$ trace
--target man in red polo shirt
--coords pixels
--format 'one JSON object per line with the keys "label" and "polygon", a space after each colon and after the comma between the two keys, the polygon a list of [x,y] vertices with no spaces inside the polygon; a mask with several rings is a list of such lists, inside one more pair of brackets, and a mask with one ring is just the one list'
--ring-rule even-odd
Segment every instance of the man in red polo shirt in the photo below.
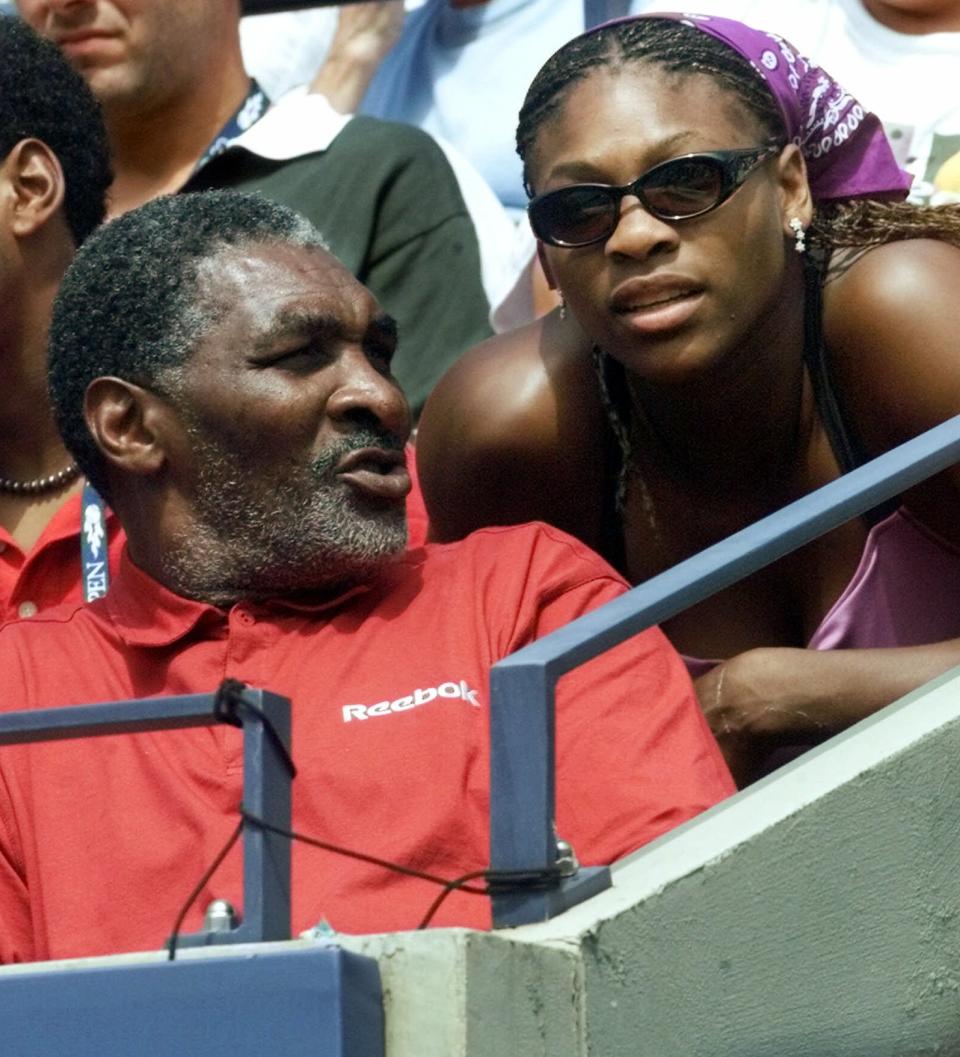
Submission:
{"label": "man in red polo shirt", "polygon": [[[600,559],[555,529],[534,525],[482,531],[457,544],[407,549],[403,509],[409,481],[402,454],[409,429],[408,405],[389,371],[396,326],[299,216],[257,197],[218,193],[159,199],[103,228],[78,255],[59,292],[51,334],[51,391],[66,444],[121,518],[129,541],[109,595],[89,606],[61,608],[0,630],[6,708],[20,709],[214,689],[227,676],[282,693],[293,701],[294,825],[301,831],[445,877],[485,867],[488,853],[487,671],[498,659],[623,592],[624,584]],[[219,727],[0,749],[0,962],[160,947],[184,898],[236,823],[241,791],[240,732]],[[586,864],[610,862],[715,802],[734,789],[677,657],[658,631],[650,630],[561,680],[558,696],[557,826]],[[421,882],[297,844],[293,849],[293,927],[299,931],[323,919],[342,932],[413,928],[436,893]],[[211,899],[241,899],[241,859],[235,848],[202,894],[185,927],[194,930]],[[435,924],[489,925],[489,901],[457,891],[443,905]]]}

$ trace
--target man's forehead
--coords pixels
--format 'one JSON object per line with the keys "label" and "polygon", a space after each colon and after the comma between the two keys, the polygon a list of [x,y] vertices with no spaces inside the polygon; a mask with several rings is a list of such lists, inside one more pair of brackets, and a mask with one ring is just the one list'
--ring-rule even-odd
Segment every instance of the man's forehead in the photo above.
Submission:
{"label": "man's forehead", "polygon": [[202,296],[220,304],[225,310],[240,309],[259,317],[302,316],[314,310],[355,319],[381,315],[380,307],[368,290],[334,257],[321,247],[282,242],[252,242],[225,247],[201,264],[199,274]]}

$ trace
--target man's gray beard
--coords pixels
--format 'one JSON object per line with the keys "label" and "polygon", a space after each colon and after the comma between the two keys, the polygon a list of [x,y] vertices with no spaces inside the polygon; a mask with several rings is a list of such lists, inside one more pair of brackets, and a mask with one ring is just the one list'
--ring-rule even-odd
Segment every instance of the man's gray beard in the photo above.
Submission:
{"label": "man's gray beard", "polygon": [[333,470],[346,453],[363,447],[397,446],[381,433],[361,429],[325,451],[308,467],[294,467],[287,479],[263,481],[245,461],[192,430],[195,456],[201,465],[194,502],[195,521],[189,530],[170,542],[165,561],[166,583],[181,595],[225,606],[241,599],[261,599],[299,592],[347,587],[370,580],[404,550],[408,539],[404,506],[366,502],[347,485],[338,481]]}

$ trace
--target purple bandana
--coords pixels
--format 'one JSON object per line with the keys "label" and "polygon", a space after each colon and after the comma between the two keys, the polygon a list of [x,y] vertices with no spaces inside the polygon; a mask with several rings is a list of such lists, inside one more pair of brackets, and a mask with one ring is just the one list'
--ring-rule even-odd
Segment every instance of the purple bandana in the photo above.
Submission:
{"label": "purple bandana", "polygon": [[648,18],[671,19],[696,28],[721,41],[749,61],[774,95],[783,118],[789,140],[800,146],[807,164],[809,185],[815,200],[841,199],[860,196],[905,198],[912,178],[897,165],[879,119],[821,69],[803,57],[781,36],[752,28],[731,19],[693,14],[665,12],[612,20],[606,26]]}

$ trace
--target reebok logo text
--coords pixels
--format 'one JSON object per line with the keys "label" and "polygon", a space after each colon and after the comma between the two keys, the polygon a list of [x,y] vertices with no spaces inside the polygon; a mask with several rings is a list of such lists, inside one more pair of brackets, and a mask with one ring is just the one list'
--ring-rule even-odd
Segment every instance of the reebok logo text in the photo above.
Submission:
{"label": "reebok logo text", "polygon": [[405,711],[428,703],[437,699],[459,699],[475,707],[480,708],[478,692],[470,688],[465,681],[461,680],[457,682],[447,681],[436,687],[418,688],[408,695],[392,700],[385,700],[372,705],[353,704],[342,706],[343,721],[363,720]]}

